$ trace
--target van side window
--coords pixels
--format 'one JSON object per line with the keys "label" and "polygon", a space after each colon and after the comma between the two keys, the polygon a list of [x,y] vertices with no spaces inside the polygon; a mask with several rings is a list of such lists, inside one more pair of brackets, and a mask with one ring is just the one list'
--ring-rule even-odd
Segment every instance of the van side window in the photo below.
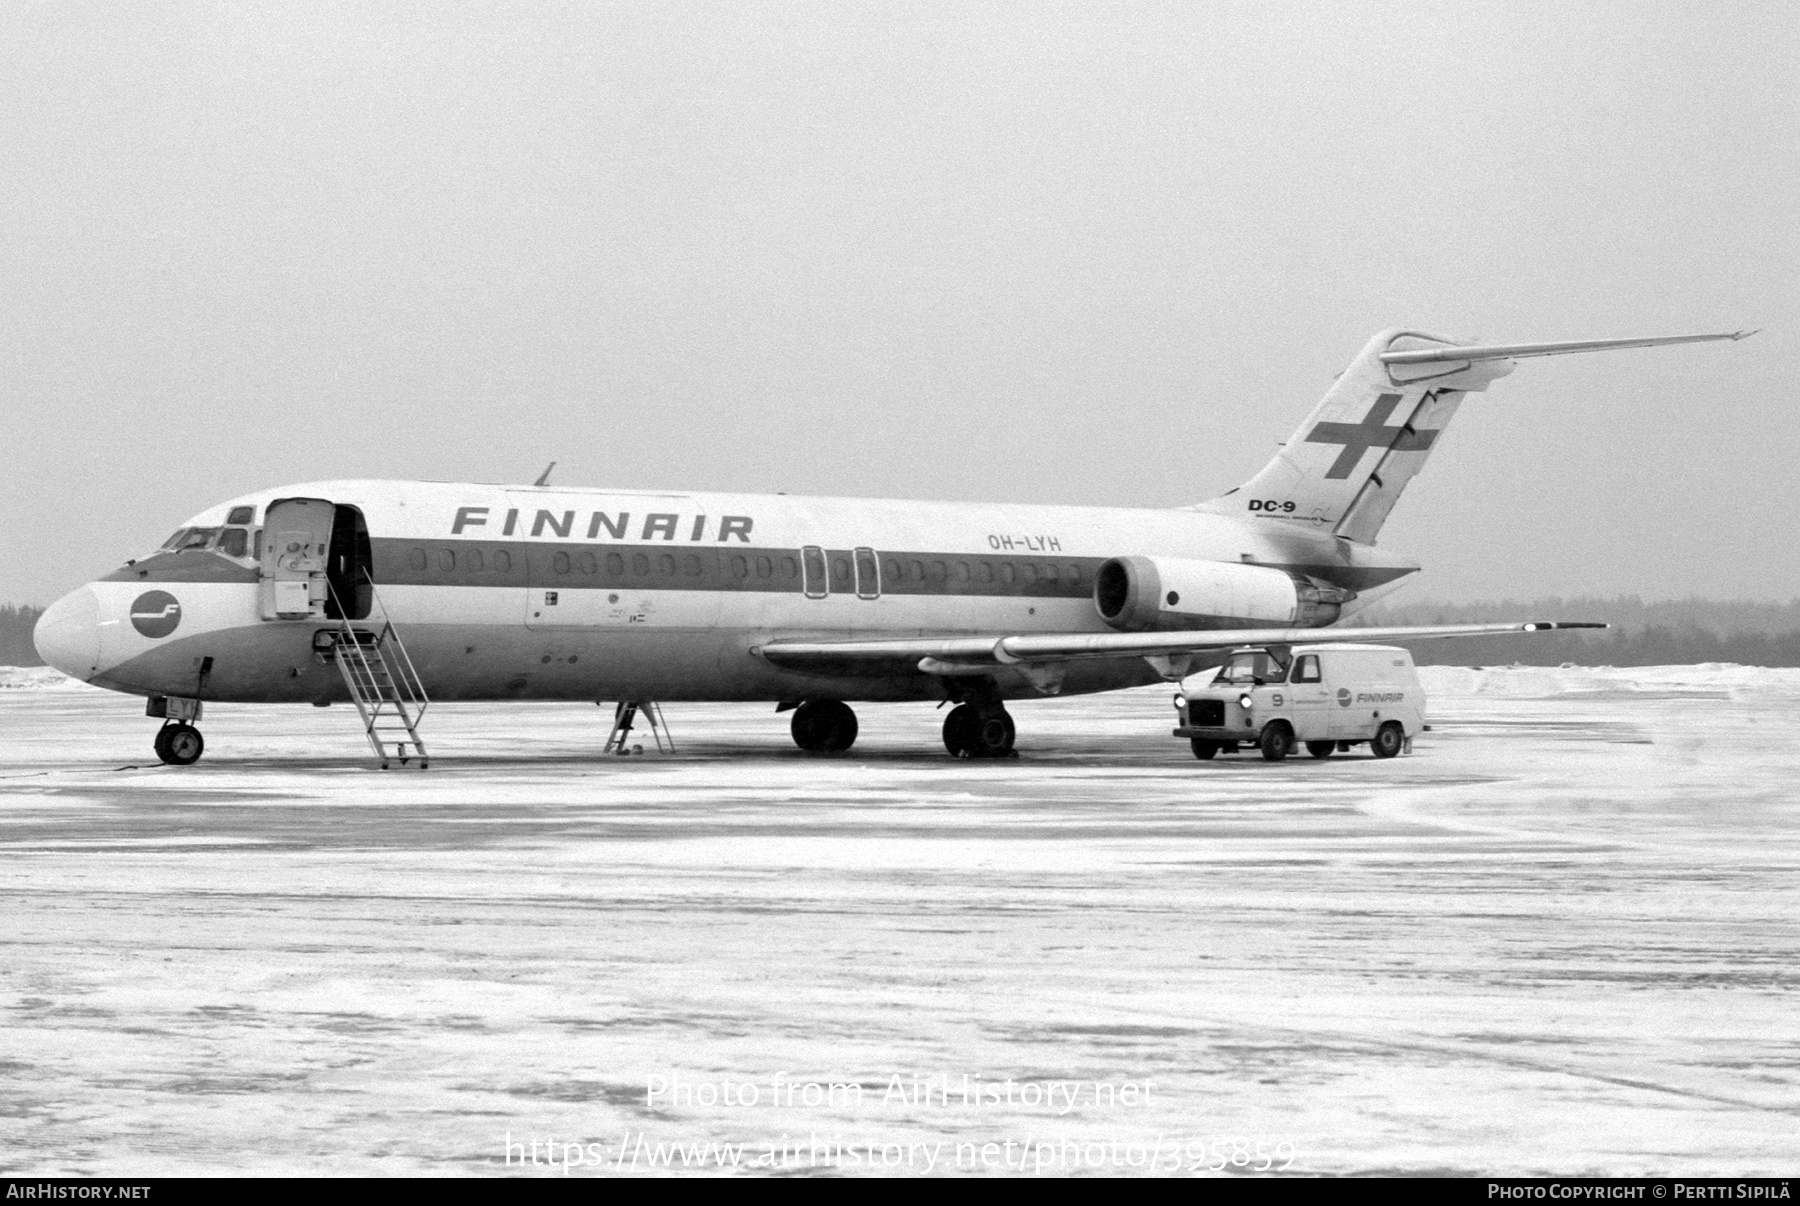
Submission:
{"label": "van side window", "polygon": [[1303,655],[1297,660],[1291,680],[1296,683],[1314,683],[1322,681],[1318,655]]}

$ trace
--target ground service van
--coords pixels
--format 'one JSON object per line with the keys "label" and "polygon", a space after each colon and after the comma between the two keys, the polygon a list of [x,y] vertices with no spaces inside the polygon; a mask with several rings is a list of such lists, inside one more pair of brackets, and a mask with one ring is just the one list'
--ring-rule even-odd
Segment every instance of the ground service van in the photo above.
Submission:
{"label": "ground service van", "polygon": [[1401,752],[1424,727],[1424,696],[1409,651],[1398,647],[1341,643],[1238,649],[1217,669],[1184,678],[1175,702],[1180,722],[1173,735],[1189,738],[1195,756],[1203,760],[1255,746],[1268,761],[1281,761],[1300,743],[1316,759],[1367,741],[1376,758],[1390,758]]}

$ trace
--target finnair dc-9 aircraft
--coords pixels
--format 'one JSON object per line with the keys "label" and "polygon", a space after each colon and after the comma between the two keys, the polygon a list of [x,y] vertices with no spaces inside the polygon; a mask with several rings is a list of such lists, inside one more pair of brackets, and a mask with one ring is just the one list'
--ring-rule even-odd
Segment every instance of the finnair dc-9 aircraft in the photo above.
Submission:
{"label": "finnair dc-9 aircraft", "polygon": [[[216,504],[186,521],[161,548],[54,602],[36,625],[35,642],[46,663],[97,686],[148,697],[159,757],[174,765],[199,759],[204,702],[356,704],[376,757],[427,762],[417,723],[428,701],[617,700],[614,736],[620,748],[639,705],[655,720],[655,701],[772,701],[792,711],[792,737],[805,751],[845,751],[857,735],[851,701],[951,702],[943,740],[953,755],[1009,756],[1015,735],[1006,700],[1114,690],[1181,678],[1241,645],[1280,646],[1309,638],[1394,590],[1420,567],[1375,545],[1381,526],[1465,399],[1531,356],[1743,338],[1744,333],[1473,347],[1415,331],[1389,330],[1371,340],[1272,460],[1245,485],[1198,505],[1168,510],[657,492],[383,480],[324,481],[263,490]],[[1425,627],[1333,627],[1331,639],[1358,641],[1535,631],[1570,625],[1553,622]]]}

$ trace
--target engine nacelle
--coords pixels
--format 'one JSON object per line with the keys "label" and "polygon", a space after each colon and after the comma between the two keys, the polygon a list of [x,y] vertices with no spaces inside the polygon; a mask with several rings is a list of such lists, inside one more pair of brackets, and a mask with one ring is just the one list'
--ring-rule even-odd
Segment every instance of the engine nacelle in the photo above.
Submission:
{"label": "engine nacelle", "polygon": [[1096,576],[1095,603],[1101,618],[1114,628],[1132,632],[1186,630],[1230,627],[1320,626],[1336,621],[1343,604],[1355,596],[1348,590],[1322,585],[1270,567],[1187,559],[1131,556],[1110,559],[1100,566]]}

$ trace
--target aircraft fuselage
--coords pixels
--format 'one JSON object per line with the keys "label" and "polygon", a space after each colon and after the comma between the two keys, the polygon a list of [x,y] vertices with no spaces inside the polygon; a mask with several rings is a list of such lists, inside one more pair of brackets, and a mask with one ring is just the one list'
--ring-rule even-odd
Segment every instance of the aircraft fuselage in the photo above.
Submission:
{"label": "aircraft fuselage", "polygon": [[[335,702],[348,698],[338,671],[316,652],[315,637],[348,611],[354,623],[393,622],[433,700],[657,700],[943,699],[943,683],[909,663],[859,665],[838,673],[778,667],[756,652],[769,640],[1112,631],[1095,608],[1095,570],[1110,557],[1144,555],[1270,567],[1356,592],[1355,608],[1391,588],[1417,567],[1373,548],[1283,522],[1194,511],[596,490],[359,480],[310,483],[257,492],[210,507],[182,525],[193,548],[166,548],[125,566],[54,604],[37,634],[47,657],[74,676],[118,691],[232,702]],[[315,499],[336,508],[340,531],[331,555],[372,579],[375,599],[358,604],[341,579],[325,614],[272,616],[269,594],[282,535],[264,524],[271,505],[287,499]],[[1087,661],[1071,667],[1057,693],[1092,692],[1155,682],[1157,674],[1141,657]],[[1026,680],[999,670],[995,684],[1008,697],[1039,695]],[[1242,628],[1247,618],[1223,614],[1198,621],[1202,627]],[[354,519],[361,545],[340,530]]]}

